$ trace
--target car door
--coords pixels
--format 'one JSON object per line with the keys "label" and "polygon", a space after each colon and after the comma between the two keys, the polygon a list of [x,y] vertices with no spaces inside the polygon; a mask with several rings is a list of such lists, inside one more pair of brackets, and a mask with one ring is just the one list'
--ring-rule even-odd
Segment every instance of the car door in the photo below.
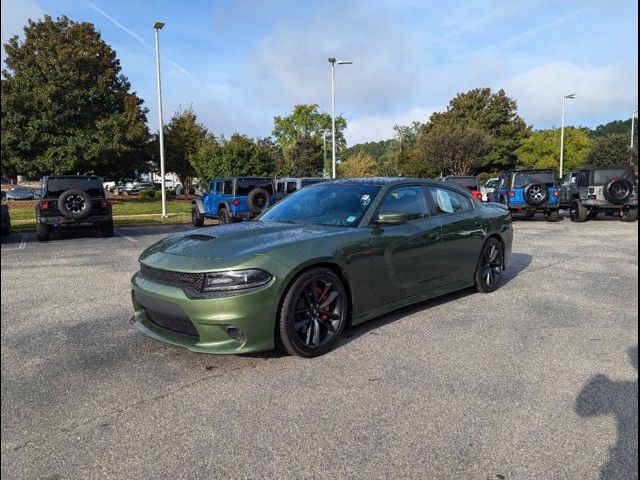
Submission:
{"label": "car door", "polygon": [[438,257],[446,259],[446,269],[443,265],[442,270],[446,272],[442,284],[451,284],[459,282],[466,282],[472,279],[475,273],[478,259],[485,239],[487,227],[484,220],[479,215],[472,199],[467,195],[449,188],[437,186],[430,186],[426,188],[432,212],[432,217],[440,222],[442,240],[435,250]]}
{"label": "car door", "polygon": [[205,210],[207,214],[212,215],[217,215],[218,197],[218,188],[219,186],[217,181],[212,181],[210,184],[209,191],[206,197],[205,204]]}
{"label": "car door", "polygon": [[[441,240],[440,222],[432,217],[421,185],[405,185],[394,188],[387,193],[373,219],[371,247],[373,275],[377,277],[371,283],[371,295],[375,307],[428,291],[438,286],[445,273],[439,266],[439,259],[433,255],[434,246],[438,245]],[[406,223],[397,225],[377,225],[376,220],[380,214],[405,214],[408,220]]]}

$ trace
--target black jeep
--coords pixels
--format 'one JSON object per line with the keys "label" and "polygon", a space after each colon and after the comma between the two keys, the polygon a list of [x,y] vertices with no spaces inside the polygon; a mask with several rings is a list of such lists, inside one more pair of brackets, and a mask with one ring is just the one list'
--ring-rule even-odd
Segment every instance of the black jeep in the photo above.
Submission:
{"label": "black jeep", "polygon": [[42,195],[35,208],[36,214],[37,237],[40,242],[49,240],[51,229],[78,227],[89,225],[95,226],[104,237],[113,237],[113,227],[112,210],[104,189],[102,179],[96,176],[61,175],[44,177],[42,187]]}
{"label": "black jeep", "polygon": [[619,216],[622,221],[629,222],[637,221],[638,215],[638,188],[634,170],[632,166],[621,166],[619,167],[595,167],[579,169],[568,172],[564,177],[560,195],[561,207],[569,210],[571,220],[575,222],[583,222],[596,217],[601,213]]}

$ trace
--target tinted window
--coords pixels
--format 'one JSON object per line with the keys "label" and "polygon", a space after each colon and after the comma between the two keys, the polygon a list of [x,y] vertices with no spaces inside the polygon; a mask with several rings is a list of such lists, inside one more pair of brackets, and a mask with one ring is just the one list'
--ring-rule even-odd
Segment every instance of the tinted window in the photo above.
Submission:
{"label": "tinted window", "polygon": [[295,192],[273,206],[257,219],[261,221],[288,222],[299,223],[308,223],[331,226],[350,227],[357,226],[380,190],[380,185],[318,184]]}
{"label": "tinted window", "polygon": [[457,193],[450,190],[437,187],[429,187],[428,191],[436,211],[436,215],[457,213],[470,210],[472,209],[471,201],[465,196]]}
{"label": "tinted window", "polygon": [[100,178],[94,177],[90,178],[52,178],[48,180],[46,189],[48,198],[57,198],[65,191],[71,189],[79,189],[88,192],[91,197],[101,197],[104,195],[102,182]]}
{"label": "tinted window", "polygon": [[577,175],[577,186],[580,187],[588,187],[589,185],[589,172],[587,171],[579,171]]}
{"label": "tinted window", "polygon": [[276,192],[279,193],[284,193],[285,189],[285,182],[277,182],[276,185]]}
{"label": "tinted window", "polygon": [[630,179],[631,178],[627,173],[627,169],[613,169],[609,170],[595,170],[593,175],[594,177],[594,185],[603,185],[607,183],[610,179],[614,178],[618,178],[625,177]]}
{"label": "tinted window", "polygon": [[399,187],[391,191],[385,198],[378,211],[378,215],[387,214],[406,214],[409,220],[414,220],[428,216],[428,208],[422,187],[418,186],[408,186],[406,187]]}
{"label": "tinted window", "polygon": [[485,187],[488,188],[496,188],[498,184],[498,180],[490,180],[486,182]]}
{"label": "tinted window", "polygon": [[252,178],[242,178],[236,180],[236,195],[241,196],[248,195],[249,192],[257,188],[263,188],[273,195],[273,184],[270,179]]}
{"label": "tinted window", "polygon": [[225,195],[232,195],[233,193],[233,183],[231,180],[227,180],[223,182],[221,182],[221,192]]}
{"label": "tinted window", "polygon": [[508,189],[512,188],[511,187],[511,175],[503,177],[500,180],[500,184],[501,188]]}
{"label": "tinted window", "polygon": [[513,188],[521,188],[533,182],[546,184],[549,185],[553,185],[555,181],[554,176],[551,172],[522,172],[515,175]]}
{"label": "tinted window", "polygon": [[295,181],[291,181],[286,183],[286,193],[292,193],[296,191],[297,189],[297,182]]}
{"label": "tinted window", "polygon": [[444,179],[445,183],[450,183],[460,187],[470,189],[479,190],[479,183],[477,177],[449,177]]}

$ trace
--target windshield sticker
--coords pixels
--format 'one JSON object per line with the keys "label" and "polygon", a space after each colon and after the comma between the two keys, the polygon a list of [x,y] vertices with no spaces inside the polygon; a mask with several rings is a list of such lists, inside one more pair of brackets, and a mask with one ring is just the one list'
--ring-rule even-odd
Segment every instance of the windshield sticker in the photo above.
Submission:
{"label": "windshield sticker", "polygon": [[[361,205],[364,206],[368,206],[370,202],[370,195],[366,194],[361,196]],[[355,220],[355,217],[354,218]]]}
{"label": "windshield sticker", "polygon": [[350,216],[345,220],[349,223],[351,223],[355,221],[357,217],[352,215],[353,216]]}

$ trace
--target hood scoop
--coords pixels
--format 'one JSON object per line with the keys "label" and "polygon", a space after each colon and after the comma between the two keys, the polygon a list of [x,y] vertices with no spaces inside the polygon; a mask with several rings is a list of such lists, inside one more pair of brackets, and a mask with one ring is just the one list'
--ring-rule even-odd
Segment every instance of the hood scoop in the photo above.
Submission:
{"label": "hood scoop", "polygon": [[191,234],[183,236],[183,239],[195,241],[207,241],[215,239],[216,237],[211,235],[203,234]]}

